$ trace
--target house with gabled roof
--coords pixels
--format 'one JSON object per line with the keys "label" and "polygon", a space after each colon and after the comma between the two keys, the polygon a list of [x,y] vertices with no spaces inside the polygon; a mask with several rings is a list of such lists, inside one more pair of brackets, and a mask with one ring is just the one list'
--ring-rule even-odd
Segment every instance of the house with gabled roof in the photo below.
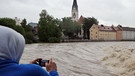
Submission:
{"label": "house with gabled roof", "polygon": [[114,27],[113,25],[111,26],[116,32],[116,40],[122,40],[122,28],[119,24],[117,27]]}
{"label": "house with gabled roof", "polygon": [[116,31],[110,26],[99,25],[98,27],[99,29],[99,40],[116,40]]}
{"label": "house with gabled roof", "polygon": [[90,40],[116,40],[116,31],[113,27],[109,26],[99,25],[94,25],[96,24],[92,25],[92,26],[89,31],[90,31]]}

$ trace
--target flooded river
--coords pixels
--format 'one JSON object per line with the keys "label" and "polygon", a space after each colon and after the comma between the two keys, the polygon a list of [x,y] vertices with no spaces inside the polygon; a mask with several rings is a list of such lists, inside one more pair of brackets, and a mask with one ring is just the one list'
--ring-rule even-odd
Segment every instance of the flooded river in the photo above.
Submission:
{"label": "flooded river", "polygon": [[105,57],[107,48],[114,46],[116,47],[122,45],[128,46],[132,44],[132,46],[134,45],[130,42],[81,42],[77,43],[49,43],[41,44],[27,44],[24,50],[25,50],[21,59],[20,63],[28,63],[32,60],[36,58],[50,59],[51,58],[57,63],[58,71],[60,75],[61,76],[118,76],[113,70],[109,69],[107,65],[106,65],[102,63],[106,61],[104,60],[103,62],[103,60]]}

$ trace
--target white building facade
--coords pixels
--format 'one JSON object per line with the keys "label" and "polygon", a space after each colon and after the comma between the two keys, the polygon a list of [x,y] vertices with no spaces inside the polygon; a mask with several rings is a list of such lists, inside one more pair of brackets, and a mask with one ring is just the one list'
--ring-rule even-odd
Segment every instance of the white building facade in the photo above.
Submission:
{"label": "white building facade", "polygon": [[135,40],[135,28],[123,27],[121,28],[123,29],[122,34],[123,40]]}

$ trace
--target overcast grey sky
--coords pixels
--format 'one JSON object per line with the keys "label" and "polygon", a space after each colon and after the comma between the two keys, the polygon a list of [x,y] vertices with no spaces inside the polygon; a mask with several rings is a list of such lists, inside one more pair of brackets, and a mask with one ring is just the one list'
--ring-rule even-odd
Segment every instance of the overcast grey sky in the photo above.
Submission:
{"label": "overcast grey sky", "polygon": [[[79,17],[81,15],[85,17],[92,17],[92,16],[99,20],[99,24],[109,25],[109,26],[113,24],[116,26],[116,25],[120,24],[124,26],[131,26],[135,27],[135,8],[135,0],[77,0],[78,4],[79,13]],[[8,17],[13,18],[17,17],[21,19],[22,19],[26,18],[27,22],[38,22],[39,18],[39,14],[43,9],[47,10],[47,12],[55,18],[71,17],[71,10],[73,2],[73,0],[0,0],[0,18],[3,17]]]}

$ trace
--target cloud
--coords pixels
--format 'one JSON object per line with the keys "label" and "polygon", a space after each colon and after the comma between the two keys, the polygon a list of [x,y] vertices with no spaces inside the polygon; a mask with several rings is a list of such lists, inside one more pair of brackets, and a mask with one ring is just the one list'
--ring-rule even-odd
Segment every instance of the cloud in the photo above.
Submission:
{"label": "cloud", "polygon": [[88,0],[84,0],[87,2],[83,3],[84,4],[86,5],[82,5],[81,8],[82,9],[84,10],[80,12],[82,13],[86,16],[93,16],[98,19],[103,21],[100,22],[107,22],[105,23],[111,22],[113,22],[109,24],[114,24],[118,23],[116,24],[121,24],[126,26],[128,25],[133,26],[134,22],[133,20],[135,19],[134,16],[135,11],[134,9],[130,9],[134,7],[135,7],[135,4],[132,2],[130,2],[126,0],[120,1],[122,0],[111,0],[113,1],[105,0],[95,0],[97,1],[93,0],[89,1],[89,4],[87,4],[88,2]]}
{"label": "cloud", "polygon": [[[114,24],[121,24],[125,26],[133,26],[134,24],[135,16],[134,12],[135,14],[134,6],[135,8],[135,0],[100,0],[77,0],[79,9],[79,15],[82,15],[86,17],[92,17],[92,16],[98,19],[100,23],[109,25]],[[67,17],[71,16],[71,10],[73,2],[73,0],[1,0],[0,5],[0,17],[12,17],[10,18],[18,17],[22,19],[25,18],[29,22],[38,22],[39,18],[39,14],[43,8],[44,9],[48,11],[47,12],[51,15],[56,18],[60,18]]]}

